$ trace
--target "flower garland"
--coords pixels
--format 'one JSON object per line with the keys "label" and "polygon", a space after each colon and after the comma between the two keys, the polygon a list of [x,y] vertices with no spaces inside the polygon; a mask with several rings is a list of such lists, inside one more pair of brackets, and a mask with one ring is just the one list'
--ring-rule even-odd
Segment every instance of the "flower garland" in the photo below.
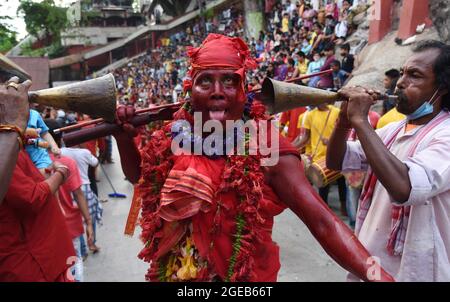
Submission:
{"label": "flower garland", "polygon": [[[260,235],[257,228],[255,228],[256,224],[261,224],[265,221],[259,214],[259,209],[260,201],[263,197],[262,190],[262,186],[264,182],[264,175],[260,166],[260,161],[262,157],[260,154],[249,156],[248,149],[250,138],[246,133],[245,148],[246,152],[245,155],[237,155],[228,157],[228,161],[223,174],[223,179],[220,187],[220,191],[234,191],[240,201],[236,218],[236,227],[235,240],[233,244],[233,252],[229,262],[229,267],[225,281],[248,281],[255,280],[254,269],[253,271],[254,261],[252,254],[252,243],[260,239]],[[249,114],[249,117],[253,119],[257,122],[262,119],[267,119],[265,112],[265,106],[259,103],[252,102]]]}
{"label": "flower garland", "polygon": [[[237,208],[238,212],[236,216],[236,231],[234,238],[232,255],[229,260],[229,266],[225,281],[249,281],[255,279],[253,267],[254,263],[252,255],[252,244],[260,238],[259,230],[255,226],[265,221],[259,214],[259,205],[262,198],[262,186],[264,182],[264,175],[260,166],[261,154],[248,156],[249,137],[246,133],[246,155],[228,156],[218,193],[222,192],[233,191],[240,202]],[[157,214],[157,210],[160,204],[160,191],[174,163],[174,157],[171,152],[171,139],[170,124],[162,129],[157,129],[151,134],[151,138],[142,150],[142,176],[138,185],[142,199],[142,208],[140,224],[142,228],[141,240],[146,244],[139,254],[139,258],[147,262],[156,261],[150,267],[146,275],[147,280],[154,280],[167,281],[167,266],[163,266],[161,262],[155,260],[160,239],[163,235],[158,232],[161,228],[163,222]],[[253,95],[249,95],[244,114],[244,120],[253,119],[257,122],[262,119],[267,119],[265,112],[265,106],[257,102],[253,102]],[[190,104],[186,102],[181,109],[174,115],[174,120],[184,119],[193,123]],[[203,271],[199,275],[203,276],[194,280],[204,279],[207,274]],[[193,266],[188,261],[191,272]],[[213,223],[218,224],[217,216]],[[217,224],[212,229],[218,229]]]}

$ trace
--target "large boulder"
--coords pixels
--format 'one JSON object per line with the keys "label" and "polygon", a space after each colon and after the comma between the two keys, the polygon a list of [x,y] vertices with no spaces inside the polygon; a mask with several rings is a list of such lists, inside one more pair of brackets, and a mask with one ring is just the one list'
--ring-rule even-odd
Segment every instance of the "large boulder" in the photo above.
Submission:
{"label": "large boulder", "polygon": [[[385,71],[394,68],[398,69],[403,65],[406,60],[412,53],[412,49],[415,43],[405,46],[400,46],[394,42],[397,35],[397,31],[392,31],[382,41],[366,46],[357,57],[357,67],[353,72],[353,76],[348,83],[349,86],[359,85],[373,88],[383,90],[383,80]],[[440,39],[436,29],[434,28],[427,29],[421,34],[415,37],[416,42],[428,39]]]}
{"label": "large boulder", "polygon": [[447,43],[450,43],[450,5],[448,0],[429,0],[430,16],[432,20],[435,27],[436,27],[438,32],[441,39]]}

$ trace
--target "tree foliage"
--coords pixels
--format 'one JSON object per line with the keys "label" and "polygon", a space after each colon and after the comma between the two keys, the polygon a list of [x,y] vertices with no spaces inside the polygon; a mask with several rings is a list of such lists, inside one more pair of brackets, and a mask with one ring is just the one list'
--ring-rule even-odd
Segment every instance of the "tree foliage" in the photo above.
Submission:
{"label": "tree foliage", "polygon": [[[10,25],[5,22],[6,20],[10,20],[12,18],[8,16],[0,16],[0,52],[2,53],[6,52],[12,48],[15,44],[17,44],[16,34],[18,34],[13,30],[12,30]],[[2,4],[1,3],[0,6],[0,10],[2,6]]]}
{"label": "tree foliage", "polygon": [[50,37],[59,40],[61,31],[65,29],[68,23],[66,13],[66,8],[59,7],[55,5],[54,0],[44,0],[39,3],[34,2],[31,0],[20,0],[18,11],[19,12],[23,13],[27,31],[33,36],[38,37],[39,32],[43,32],[46,37]]}

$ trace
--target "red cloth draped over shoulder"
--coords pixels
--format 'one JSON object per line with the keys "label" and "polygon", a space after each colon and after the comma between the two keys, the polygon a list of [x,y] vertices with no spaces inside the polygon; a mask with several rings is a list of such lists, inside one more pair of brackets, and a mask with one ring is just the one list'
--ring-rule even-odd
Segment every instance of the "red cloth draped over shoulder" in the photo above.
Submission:
{"label": "red cloth draped over shoulder", "polygon": [[[184,234],[190,219],[193,227],[192,232],[194,243],[202,257],[208,260],[209,265],[213,266],[214,270],[222,279],[226,278],[230,258],[232,254],[233,242],[236,229],[236,218],[238,201],[234,192],[217,193],[225,166],[226,158],[212,159],[205,156],[187,155],[181,155],[176,157],[174,165],[167,179],[161,192],[161,205],[158,214],[166,221],[164,229],[165,236],[160,242],[157,253],[161,256],[170,250]],[[256,280],[250,281],[276,281],[278,271],[280,267],[278,246],[272,240],[273,217],[281,213],[286,207],[278,198],[269,185],[263,184],[263,199],[260,204],[259,211],[265,222],[256,226],[261,229],[262,239],[253,246],[255,265],[254,265]],[[297,151],[285,138],[280,137],[278,150],[280,155],[293,155],[300,157]]]}

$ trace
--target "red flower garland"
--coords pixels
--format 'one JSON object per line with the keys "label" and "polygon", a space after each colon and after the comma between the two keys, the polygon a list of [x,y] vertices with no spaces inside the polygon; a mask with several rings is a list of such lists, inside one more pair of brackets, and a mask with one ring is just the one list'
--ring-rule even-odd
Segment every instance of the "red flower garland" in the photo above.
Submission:
{"label": "red flower garland", "polygon": [[[229,156],[222,177],[222,182],[219,188],[219,192],[234,191],[240,201],[238,208],[238,214],[236,218],[236,240],[233,246],[234,252],[230,264],[227,280],[234,281],[248,281],[255,280],[252,243],[260,239],[260,234],[255,226],[264,222],[263,218],[259,215],[259,205],[262,198],[262,186],[264,182],[264,175],[260,166],[262,156],[258,154],[250,156],[244,155]],[[158,232],[162,225],[161,218],[156,214],[160,203],[160,191],[173,165],[174,160],[171,150],[170,124],[163,130],[157,130],[152,133],[151,138],[141,152],[142,160],[142,176],[138,184],[142,200],[142,208],[140,224],[142,228],[141,239],[145,245],[138,257],[147,262],[154,261],[146,274],[146,280],[156,280],[163,274],[164,267],[161,267],[155,258],[158,248],[158,244],[161,236]],[[262,119],[267,119],[265,112],[265,106],[255,100],[251,108],[250,117],[257,122]],[[183,106],[174,116],[174,120],[183,119],[193,122],[193,117],[188,113],[187,106]],[[213,230],[218,230],[219,219],[214,219]]]}

